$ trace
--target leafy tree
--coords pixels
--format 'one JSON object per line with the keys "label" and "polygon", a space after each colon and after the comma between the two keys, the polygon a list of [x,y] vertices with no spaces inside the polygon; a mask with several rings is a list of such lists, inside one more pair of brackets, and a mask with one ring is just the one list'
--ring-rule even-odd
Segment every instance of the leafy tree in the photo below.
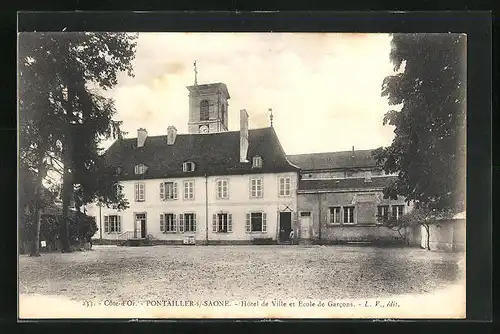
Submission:
{"label": "leafy tree", "polygon": [[[68,228],[68,210],[73,196],[75,183],[84,199],[91,199],[97,196],[107,198],[108,190],[96,185],[94,181],[100,171],[99,156],[99,142],[104,139],[121,137],[120,123],[111,119],[115,113],[114,102],[102,96],[98,91],[110,89],[117,84],[117,74],[123,71],[132,76],[132,62],[135,56],[136,36],[124,33],[89,33],[23,33],[19,35],[19,84],[20,144],[21,158],[31,162],[31,168],[36,175],[36,189],[40,188],[48,171],[59,173],[62,177],[62,201],[63,205],[61,239],[64,253],[69,251]],[[73,201],[77,205],[82,201]],[[101,185],[108,187],[108,182]]]}
{"label": "leafy tree", "polygon": [[465,209],[465,170],[466,100],[466,36],[458,34],[393,34],[390,57],[395,69],[398,73],[385,78],[382,85],[382,96],[387,96],[390,105],[401,107],[401,110],[388,110],[383,119],[383,123],[395,126],[395,137],[389,147],[376,149],[373,153],[376,159],[388,173],[398,173],[397,180],[384,190],[385,197],[394,198],[398,195],[404,196],[408,202],[413,201],[417,207],[430,213],[436,210],[460,212]]}

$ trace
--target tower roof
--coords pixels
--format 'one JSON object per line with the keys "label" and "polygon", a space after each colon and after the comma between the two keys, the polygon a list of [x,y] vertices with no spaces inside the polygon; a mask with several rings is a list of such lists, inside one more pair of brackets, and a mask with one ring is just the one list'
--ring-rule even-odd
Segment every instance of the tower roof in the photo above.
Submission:
{"label": "tower roof", "polygon": [[210,83],[208,84],[193,85],[185,87],[189,90],[189,91],[194,93],[198,93],[202,91],[212,91],[221,90],[225,94],[227,99],[230,99],[230,96],[227,87],[224,83]]}

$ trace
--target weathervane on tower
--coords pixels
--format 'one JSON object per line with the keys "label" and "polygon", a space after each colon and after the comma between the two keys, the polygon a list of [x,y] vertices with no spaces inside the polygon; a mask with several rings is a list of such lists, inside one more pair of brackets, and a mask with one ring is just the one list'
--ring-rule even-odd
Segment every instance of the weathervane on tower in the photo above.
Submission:
{"label": "weathervane on tower", "polygon": [[195,60],[194,62],[194,70],[195,76],[194,85],[197,85],[197,72],[198,74],[197,69],[197,65]]}

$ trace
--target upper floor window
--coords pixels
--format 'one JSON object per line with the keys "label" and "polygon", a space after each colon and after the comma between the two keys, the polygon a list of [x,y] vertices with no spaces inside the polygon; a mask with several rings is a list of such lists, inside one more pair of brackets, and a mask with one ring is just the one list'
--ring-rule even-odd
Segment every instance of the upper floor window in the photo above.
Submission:
{"label": "upper floor window", "polygon": [[251,178],[250,184],[251,182],[250,193],[250,197],[253,198],[262,198],[263,196],[263,179],[261,178]]}
{"label": "upper floor window", "polygon": [[145,201],[145,183],[141,182],[137,182],[136,184],[135,182],[135,201],[137,202],[141,202]]}
{"label": "upper floor window", "polygon": [[184,162],[183,165],[183,171],[186,172],[191,172],[195,170],[195,163],[193,162]]}
{"label": "upper floor window", "polygon": [[290,196],[291,194],[291,177],[280,177],[279,180],[279,196]]}
{"label": "upper floor window", "polygon": [[204,121],[209,120],[209,101],[207,100],[202,100],[200,103],[200,121]]}
{"label": "upper floor window", "polygon": [[228,180],[226,179],[221,179],[223,180],[218,180],[216,181],[217,185],[217,199],[228,199],[229,195],[228,190]]}
{"label": "upper floor window", "polygon": [[392,208],[392,217],[396,219],[400,219],[402,215],[403,217],[404,211],[404,205],[393,205]]}
{"label": "upper floor window", "polygon": [[139,164],[137,165],[136,165],[134,170],[135,174],[139,174],[137,175],[144,174],[146,172],[147,168],[147,166],[143,164]]}
{"label": "upper floor window", "polygon": [[187,180],[189,181],[184,181],[184,198],[185,200],[194,199],[194,180]]}
{"label": "upper floor window", "polygon": [[160,183],[160,199],[163,200],[174,200],[178,198],[178,191],[177,182],[164,182]]}
{"label": "upper floor window", "polygon": [[258,156],[254,156],[256,157],[253,157],[253,161],[252,168],[262,168],[262,162],[263,164],[262,157]]}

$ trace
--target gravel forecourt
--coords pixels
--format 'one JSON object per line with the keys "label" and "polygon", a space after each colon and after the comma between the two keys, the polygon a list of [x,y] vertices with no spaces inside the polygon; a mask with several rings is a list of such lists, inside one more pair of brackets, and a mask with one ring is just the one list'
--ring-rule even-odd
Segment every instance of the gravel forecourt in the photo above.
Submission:
{"label": "gravel forecourt", "polygon": [[143,300],[164,298],[186,300],[202,296],[206,299],[265,299],[277,298],[314,299],[371,298],[407,294],[429,293],[459,281],[463,272],[463,253],[445,253],[413,248],[385,248],[350,246],[161,246],[139,247],[96,246],[90,251],[68,253],[46,253],[36,259],[22,254],[19,259],[19,294],[56,295],[77,301],[101,298]]}

